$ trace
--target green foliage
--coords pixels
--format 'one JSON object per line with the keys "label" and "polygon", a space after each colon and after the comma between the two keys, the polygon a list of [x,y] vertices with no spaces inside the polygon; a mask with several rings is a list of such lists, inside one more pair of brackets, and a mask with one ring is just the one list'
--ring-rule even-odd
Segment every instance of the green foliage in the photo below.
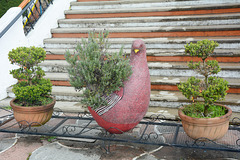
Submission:
{"label": "green foliage", "polygon": [[[183,94],[186,98],[193,101],[194,102],[199,98],[203,98],[204,100],[204,105],[203,114],[206,118],[209,113],[209,108],[212,107],[215,102],[219,100],[224,100],[225,97],[227,93],[225,92],[229,89],[228,86],[228,82],[221,78],[210,76],[219,73],[220,72],[220,68],[217,61],[215,60],[206,60],[214,51],[215,47],[217,47],[218,43],[213,41],[207,40],[201,40],[203,41],[199,41],[196,43],[192,43],[185,45],[185,53],[190,55],[191,56],[195,56],[199,57],[203,60],[195,63],[191,61],[188,64],[189,68],[194,70],[204,77],[204,79],[201,79],[194,77],[189,78],[186,82],[181,82],[183,83],[178,84],[178,88]],[[194,104],[193,107],[195,106]]]}
{"label": "green foliage", "polygon": [[190,44],[186,44],[185,47],[185,53],[190,55],[191,56],[196,56],[202,59],[203,60],[207,59],[206,58],[211,56],[212,53],[213,55],[214,50],[219,44],[217,42],[208,40],[206,39],[207,40],[198,41],[197,43],[193,43],[191,42]]}
{"label": "green foliage", "polygon": [[46,140],[51,143],[56,140],[57,137],[55,136],[42,136],[41,135],[40,140]]}
{"label": "green foliage", "polygon": [[204,77],[214,74],[216,74],[220,72],[221,70],[219,66],[217,61],[215,60],[205,60],[207,61],[203,61],[203,63],[201,62],[197,62],[195,63],[192,61],[189,62],[188,65],[189,68],[194,70],[202,75],[204,75]]}
{"label": "green foliage", "polygon": [[1,109],[7,110],[11,110],[13,108],[11,106],[7,106],[5,107],[1,107]]}
{"label": "green foliage", "polygon": [[0,0],[0,5],[1,3],[0,8],[0,18],[6,13],[4,12],[8,12],[6,11],[12,7],[18,7],[21,3],[23,0]]}
{"label": "green foliage", "polygon": [[16,99],[21,106],[33,106],[46,104],[48,101],[47,95],[48,97],[51,93],[52,85],[49,79],[44,79],[43,77],[45,74],[43,70],[37,65],[40,63],[44,60],[46,56],[46,52],[41,48],[35,47],[19,47],[9,52],[8,56],[11,63],[12,64],[16,64],[20,67],[18,69],[14,69],[10,71],[10,74],[12,74],[14,78],[18,79],[19,81],[17,84],[13,85],[13,91],[16,96]]}
{"label": "green foliage", "polygon": [[200,103],[195,103],[193,104],[188,106],[183,109],[183,113],[186,115],[191,116],[189,117],[200,118],[210,118],[219,117],[226,114],[227,110],[227,109],[221,106],[215,105],[209,105],[207,113],[209,113],[206,116],[202,113],[204,113],[204,104]]}
{"label": "green foliage", "polygon": [[186,98],[191,100],[197,98],[195,97],[199,97],[201,95],[200,90],[200,86],[201,80],[194,77],[191,77],[188,79],[189,80],[183,83],[180,83],[178,86],[178,88]]}
{"label": "green foliage", "polygon": [[65,56],[66,60],[70,65],[68,69],[70,80],[71,85],[75,87],[76,90],[80,90],[86,87],[83,91],[84,98],[82,99],[82,103],[88,106],[90,106],[94,109],[106,104],[107,102],[102,97],[110,94],[118,90],[123,86],[123,82],[132,74],[131,66],[129,63],[129,59],[124,58],[122,49],[117,53],[109,53],[108,50],[110,46],[107,38],[109,33],[105,31],[99,33],[93,32],[89,32],[89,36],[87,40],[82,39],[82,44],[78,44],[76,48],[76,53],[72,56],[68,50]]}
{"label": "green foliage", "polygon": [[42,79],[37,82],[39,83],[34,83],[34,85],[29,85],[27,82],[23,81],[22,81],[17,84],[13,86],[13,91],[16,96],[17,99],[19,104],[23,106],[27,106],[42,105],[46,104],[45,101],[47,101],[46,96],[50,96],[51,89],[52,85],[49,79]]}

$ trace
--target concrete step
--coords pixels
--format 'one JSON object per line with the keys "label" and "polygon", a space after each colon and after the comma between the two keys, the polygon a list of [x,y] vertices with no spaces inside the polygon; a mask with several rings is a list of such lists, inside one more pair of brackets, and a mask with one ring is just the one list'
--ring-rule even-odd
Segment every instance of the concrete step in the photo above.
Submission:
{"label": "concrete step", "polygon": [[[154,90],[165,90],[178,91],[178,89],[176,85],[180,83],[180,82],[184,82],[190,77],[167,77],[155,76],[151,76],[151,89]],[[68,73],[58,73],[50,72],[52,73],[47,72],[45,78],[46,78],[50,79],[53,85],[58,86],[71,86],[69,82],[69,77]],[[240,93],[240,79],[236,78],[223,78],[229,82],[229,88],[228,93]]]}
{"label": "concrete step", "polygon": [[235,2],[237,3],[224,3],[195,5],[169,6],[152,7],[142,8],[138,8],[132,7],[132,8],[104,9],[97,9],[87,10],[77,9],[69,10],[65,11],[65,15],[66,19],[90,18],[122,17],[139,17],[160,16],[173,16],[201,14],[212,14],[231,13],[235,13],[239,12],[240,8],[240,3]]}
{"label": "concrete step", "polygon": [[208,1],[204,0],[198,1],[189,0],[181,1],[171,1],[147,0],[143,0],[139,1],[135,0],[126,0],[122,1],[114,1],[86,2],[71,2],[71,9],[74,10],[78,9],[81,10],[90,10],[109,9],[120,9],[125,8],[123,9],[140,8],[159,7],[166,7],[185,6],[190,6],[209,5],[219,5],[219,3],[225,3],[223,4],[234,3],[239,3],[240,1],[238,0],[232,1],[228,0],[222,1],[224,0],[214,0]]}
{"label": "concrete step", "polygon": [[[181,92],[177,91],[151,91],[150,102],[149,107],[151,107],[153,111],[155,109],[154,108],[159,110],[159,108],[175,108],[175,109],[181,106],[182,105],[188,104],[191,102],[182,95]],[[73,87],[67,87],[53,86],[52,93],[52,94],[56,99],[56,100],[60,102],[65,102],[65,107],[61,108],[67,110],[69,106],[71,110],[72,109],[76,107],[82,106],[80,102],[81,98],[81,92],[76,92]],[[224,101],[217,102],[221,104],[227,105],[232,108],[234,112],[240,112],[240,105],[239,94],[227,94],[227,95]],[[13,89],[9,87],[8,91],[9,97],[13,99],[14,95],[11,90]],[[74,103],[73,104],[68,106],[68,102]]]}
{"label": "concrete step", "polygon": [[[95,28],[96,32],[102,31],[102,30],[106,29],[111,33],[108,37],[117,38],[125,37],[130,38],[146,38],[167,37],[198,37],[225,36],[225,35],[232,36],[240,36],[240,27],[239,23],[238,25],[229,25],[197,26],[183,26],[177,27],[179,26],[161,27],[140,27],[108,28]],[[57,28],[51,30],[52,36],[54,38],[77,38],[86,37],[89,32],[89,28]]]}
{"label": "concrete step", "polygon": [[[173,108],[177,108],[180,106],[191,103],[191,102],[184,97],[181,92],[177,91],[152,91],[151,93],[151,97],[150,106],[152,107],[156,106],[154,107]],[[218,102],[217,103],[228,105],[230,107],[236,112],[239,112],[240,103],[239,98],[239,94],[227,94],[224,101]]]}
{"label": "concrete step", "polygon": [[[184,49],[184,45],[186,45],[186,43],[194,42],[205,39],[213,40],[217,41],[220,45],[216,48],[219,49],[239,49],[240,47],[240,37],[236,36],[236,37],[194,37],[179,38],[177,37],[171,38],[140,38],[145,42],[147,49]],[[82,38],[47,38],[49,39],[44,39],[44,44],[45,48],[68,49],[75,48],[78,43],[81,43]],[[125,49],[130,49],[132,42],[137,38],[109,38],[109,42],[111,45],[110,49],[120,49],[123,45]]]}
{"label": "concrete step", "polygon": [[[185,50],[183,49],[160,49],[162,48],[156,49],[149,49],[148,47],[147,52],[147,56],[153,56],[157,57],[158,56],[162,57],[167,56],[171,56],[173,57],[169,58],[170,60],[175,57],[178,56],[186,56],[185,54]],[[76,48],[63,49],[65,48],[44,48],[46,52],[47,56],[48,57],[46,58],[51,57],[51,59],[58,59],[60,55],[61,59],[63,59],[65,54],[67,50],[72,54],[74,54],[76,50],[74,49]],[[215,49],[215,54],[212,56],[217,57],[221,56],[228,57],[239,57],[240,55],[240,50],[236,49]],[[130,49],[124,48],[123,51],[126,55],[130,55]],[[120,50],[118,49],[109,49],[108,51],[111,53],[117,52]]]}
{"label": "concrete step", "polygon": [[[182,62],[191,61],[191,60],[195,62],[201,61],[201,59],[199,58],[189,56],[181,55],[173,55],[173,53],[170,53],[168,56],[166,52],[165,55],[161,54],[156,54],[159,56],[154,55],[152,56],[148,54],[147,57],[146,56],[148,62]],[[212,56],[213,57],[206,59],[209,60],[216,60],[221,63],[239,63],[240,61],[240,57],[236,55],[231,56],[232,54],[232,52],[229,52],[229,55],[224,56],[217,53]],[[63,55],[54,55],[48,54],[46,57],[47,60],[65,60],[65,56]]]}
{"label": "concrete step", "polygon": [[[100,5],[93,6],[95,5],[92,6],[96,8],[90,9],[86,6],[84,6],[84,3],[80,3],[76,2],[80,5],[79,9],[75,8],[73,7],[75,6],[71,6],[71,10],[67,10],[66,9],[65,14],[92,14],[111,13],[116,13],[141,12],[150,12],[169,11],[177,11],[196,10],[200,10],[204,9],[205,10],[217,9],[236,8],[240,7],[239,0],[237,2],[233,3],[229,1],[228,2],[230,3],[212,3],[211,5],[211,1],[210,1],[200,4],[195,3],[195,5],[191,4],[185,5],[187,4],[182,3],[182,5],[173,5],[175,4],[169,5],[172,3],[167,2],[168,6],[163,6],[163,4],[161,3],[150,3],[148,4],[152,6],[144,6],[141,2],[142,7],[134,7],[138,5],[134,3],[134,6],[130,6],[129,4],[125,7],[120,8],[121,5],[119,5],[115,8],[113,7],[115,6],[111,5],[112,8],[99,8],[102,6]],[[74,3],[73,1],[72,4]],[[83,9],[85,8],[86,10]]]}
{"label": "concrete step", "polygon": [[[187,81],[186,80],[190,77],[167,77],[155,76],[151,76],[151,84],[157,85],[162,84],[175,85],[181,82]],[[47,72],[45,76],[45,78],[55,81],[69,81],[70,79],[68,73],[61,73],[51,72]],[[230,86],[236,86],[240,85],[240,79],[234,78],[223,78],[228,81]]]}
{"label": "concrete step", "polygon": [[[148,62],[149,69],[150,73],[150,75],[155,76],[189,76],[199,76],[199,74],[197,74],[193,71],[188,68],[187,66],[187,62]],[[240,78],[240,67],[239,63],[219,63],[221,70],[217,75],[217,76],[225,78]],[[68,64],[65,60],[46,60],[39,65],[42,67],[45,72],[57,72],[61,73],[65,72],[66,73],[67,71],[66,66],[67,68]]]}
{"label": "concrete step", "polygon": [[228,14],[200,15],[178,16],[170,16],[148,17],[138,17],[116,18],[105,18],[83,19],[62,19],[58,20],[59,27],[62,28],[72,27],[89,28],[98,28],[131,27],[155,27],[162,26],[160,27],[179,26],[199,26],[220,25],[227,25],[232,24],[230,25],[239,24],[240,22],[240,14],[238,13],[232,13]]}
{"label": "concrete step", "polygon": [[[96,3],[98,4],[99,2],[102,3],[101,1],[107,2],[110,1],[110,3],[114,3],[117,2],[121,3],[122,2],[129,2],[127,1],[134,3],[132,2],[136,3],[140,3],[153,2],[177,2],[180,0],[140,0],[142,1],[137,0],[76,0],[76,2],[91,3]],[[238,0],[213,0],[213,2],[216,1],[220,3],[230,3],[228,2],[232,3],[235,2],[233,3],[240,1]],[[181,0],[184,1],[194,1],[192,0]],[[206,0],[197,0],[200,1],[208,1]]]}

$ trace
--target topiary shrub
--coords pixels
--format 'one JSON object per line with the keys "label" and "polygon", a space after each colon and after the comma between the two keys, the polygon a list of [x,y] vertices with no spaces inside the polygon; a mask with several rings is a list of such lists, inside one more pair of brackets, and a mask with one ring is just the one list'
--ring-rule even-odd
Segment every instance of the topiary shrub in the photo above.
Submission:
{"label": "topiary shrub", "polygon": [[109,53],[108,50],[110,46],[107,38],[109,34],[108,31],[103,31],[99,33],[91,31],[87,40],[82,39],[82,44],[78,44],[76,48],[76,53],[72,56],[68,50],[65,55],[66,61],[71,65],[68,67],[68,71],[71,85],[75,87],[76,90],[80,90],[83,89],[83,96],[82,103],[95,109],[99,107],[107,104],[106,100],[103,97],[108,95],[118,90],[123,86],[123,82],[132,74],[131,66],[129,63],[130,60],[123,56],[123,48],[117,53]]}
{"label": "topiary shrub", "polygon": [[[200,114],[196,113],[196,115],[200,115],[203,117],[212,117],[211,115],[214,109],[213,106],[218,107],[213,103],[219,100],[223,100],[227,93],[225,92],[229,89],[228,86],[228,82],[221,78],[214,76],[210,76],[217,74],[221,70],[216,60],[205,60],[213,54],[214,50],[218,45],[218,43],[214,41],[207,40],[203,40],[196,43],[192,43],[185,45],[185,53],[189,55],[194,57],[198,57],[202,59],[202,61],[194,63],[195,62],[191,61],[187,64],[189,68],[194,70],[198,73],[204,77],[203,79],[194,77],[188,78],[187,82],[183,82],[178,84],[178,88],[183,94],[187,99],[191,100],[195,103],[199,97],[204,99],[204,103],[202,108],[200,104],[191,106],[198,106],[203,113]],[[188,112],[186,107],[185,113]],[[221,111],[217,111],[217,112],[225,113]],[[193,109],[188,109],[191,110]]]}
{"label": "topiary shrub", "polygon": [[43,70],[37,65],[40,63],[45,60],[46,54],[46,53],[42,48],[36,47],[19,47],[9,52],[8,56],[11,63],[12,64],[16,64],[20,67],[18,69],[14,69],[10,71],[10,74],[12,74],[14,78],[18,79],[18,83],[14,85],[12,90],[16,97],[16,103],[21,106],[38,106],[50,103],[51,99],[51,98],[47,97],[51,95],[52,85],[49,79],[44,79],[43,77],[45,74]]}

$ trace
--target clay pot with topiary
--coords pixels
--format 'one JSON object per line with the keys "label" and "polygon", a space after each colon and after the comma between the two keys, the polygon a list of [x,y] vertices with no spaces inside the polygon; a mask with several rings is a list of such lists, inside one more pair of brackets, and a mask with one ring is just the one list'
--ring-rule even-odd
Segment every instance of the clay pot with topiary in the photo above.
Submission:
{"label": "clay pot with topiary", "polygon": [[29,126],[38,126],[43,125],[50,120],[56,100],[51,96],[52,85],[49,79],[44,79],[43,77],[45,74],[41,67],[38,66],[38,64],[45,60],[46,52],[42,48],[36,47],[19,47],[9,52],[8,56],[11,64],[16,64],[20,67],[18,69],[14,69],[9,72],[18,80],[18,83],[13,86],[12,90],[16,97],[10,103],[13,110],[15,119],[19,124]]}
{"label": "clay pot with topiary", "polygon": [[192,104],[181,107],[178,112],[181,119],[184,130],[188,136],[194,139],[206,138],[210,140],[215,140],[220,138],[224,136],[228,130],[230,116],[231,118],[232,111],[229,107],[214,103],[217,101],[223,100],[227,93],[225,92],[229,89],[228,86],[228,82],[225,80],[216,76],[210,76],[215,75],[220,72],[220,68],[216,60],[208,60],[207,58],[213,54],[214,50],[218,45],[218,43],[214,41],[207,40],[203,40],[196,43],[192,43],[185,45],[185,53],[191,56],[195,57],[199,57],[202,61],[196,62],[190,61],[188,64],[189,68],[194,70],[201,76],[191,77],[185,82],[178,84],[178,88],[186,98],[192,101]]}

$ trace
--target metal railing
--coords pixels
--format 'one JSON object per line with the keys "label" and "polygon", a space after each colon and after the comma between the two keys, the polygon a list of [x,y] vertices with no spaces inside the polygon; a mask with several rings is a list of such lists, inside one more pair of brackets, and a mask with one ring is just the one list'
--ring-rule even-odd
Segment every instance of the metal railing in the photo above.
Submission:
{"label": "metal railing", "polygon": [[26,35],[32,30],[30,29],[34,29],[34,26],[39,19],[49,6],[52,2],[54,0],[32,0],[30,6],[28,8],[24,8],[25,12],[22,14],[23,18],[23,26],[25,35]]}
{"label": "metal railing", "polygon": [[[92,117],[92,116],[85,112],[83,113],[64,113],[60,108],[54,108],[52,119],[49,121],[47,126],[39,124],[38,122],[30,122],[24,121],[17,122],[14,118],[13,111],[9,109],[4,107],[0,107],[0,132],[9,133],[13,133],[33,135],[41,135],[59,137],[68,137],[86,139],[99,140],[103,142],[101,146],[109,153],[111,142],[132,143],[144,144],[146,145],[167,146],[178,147],[209,150],[229,151],[236,152],[240,152],[240,125],[240,118],[238,117],[233,118],[230,124],[228,131],[224,137],[218,140],[211,140],[203,137],[194,140],[187,136],[180,122],[167,119],[164,115],[158,114],[154,114],[149,117],[145,117],[140,123],[134,132],[123,132],[117,128],[111,127],[107,130],[100,127],[97,123]],[[121,134],[112,134],[107,131],[111,129],[115,129],[123,133]],[[38,124],[40,125],[38,127],[34,127],[34,125]]]}
{"label": "metal railing", "polygon": [[0,31],[0,38],[5,34],[18,19],[22,16],[23,18],[23,26],[25,35],[26,35],[32,30],[30,29],[34,29],[34,26],[39,19],[43,14],[52,2],[54,0],[32,0],[27,3],[23,5],[25,6],[19,5],[23,8],[21,12],[5,27],[1,33]]}

